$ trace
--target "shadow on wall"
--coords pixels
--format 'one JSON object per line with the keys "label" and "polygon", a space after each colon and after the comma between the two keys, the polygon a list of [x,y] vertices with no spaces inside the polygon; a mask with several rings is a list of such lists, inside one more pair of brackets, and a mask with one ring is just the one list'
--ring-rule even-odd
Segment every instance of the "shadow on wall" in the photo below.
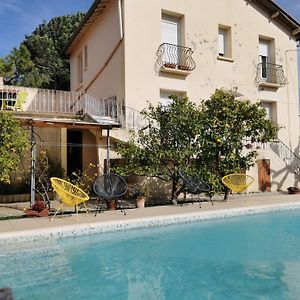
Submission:
{"label": "shadow on wall", "polygon": [[167,182],[160,179],[154,177],[138,176],[131,176],[127,179],[129,184],[133,183],[137,183],[142,184],[146,186],[149,193],[149,196],[146,202],[152,205],[161,204],[170,204],[171,198],[171,190],[172,184],[171,182]]}
{"label": "shadow on wall", "polygon": [[[298,144],[293,153],[294,153],[289,159],[285,161],[286,165],[285,167],[281,169],[276,171],[272,169],[271,170],[272,180],[272,184],[277,186],[276,190],[282,190],[283,186],[289,175],[293,174],[294,178],[294,180],[291,186],[298,187],[300,179],[300,161],[299,154],[300,146],[299,142]],[[279,148],[274,148],[270,147],[276,155],[280,158]],[[277,181],[276,180],[279,176],[281,179]]]}

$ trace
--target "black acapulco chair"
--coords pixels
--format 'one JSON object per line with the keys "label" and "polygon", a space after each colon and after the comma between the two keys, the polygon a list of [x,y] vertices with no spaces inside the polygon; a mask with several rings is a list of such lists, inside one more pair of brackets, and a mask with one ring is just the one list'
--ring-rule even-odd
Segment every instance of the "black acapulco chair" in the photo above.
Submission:
{"label": "black acapulco chair", "polygon": [[[179,173],[181,180],[182,178],[183,185],[181,191],[188,194],[192,194],[192,196],[197,195],[200,209],[201,207],[201,203],[199,195],[202,193],[206,193],[210,191],[210,185],[198,177],[190,175],[181,172]],[[214,205],[212,199],[212,197],[210,197],[211,204]],[[183,203],[183,201],[181,205],[182,207]]]}
{"label": "black acapulco chair", "polygon": [[125,208],[120,205],[119,200],[123,195],[127,192],[128,186],[126,182],[122,177],[117,174],[113,173],[106,173],[96,178],[93,185],[93,189],[98,197],[97,202],[97,206],[95,214],[96,217],[98,210],[101,214],[103,207],[104,202],[108,200],[115,200],[117,205],[118,205],[126,216]]}

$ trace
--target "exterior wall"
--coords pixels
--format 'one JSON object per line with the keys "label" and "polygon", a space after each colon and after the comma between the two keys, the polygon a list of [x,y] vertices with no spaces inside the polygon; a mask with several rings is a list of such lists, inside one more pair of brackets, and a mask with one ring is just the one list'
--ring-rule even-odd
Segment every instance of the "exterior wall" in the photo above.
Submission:
{"label": "exterior wall", "polygon": [[[124,41],[116,48],[121,39],[117,0],[114,0],[80,43],[71,52],[71,89],[84,91],[88,87],[87,92],[99,98],[103,98],[117,95],[119,100],[124,100],[125,106],[139,110],[148,106],[147,100],[156,105],[159,101],[161,90],[179,92],[187,95],[193,101],[199,104],[201,99],[209,98],[216,88],[236,89],[247,99],[274,103],[276,122],[282,127],[279,132],[279,138],[294,151],[299,154],[298,82],[296,42],[287,29],[280,26],[266,13],[247,1],[237,0],[208,1],[182,0],[159,0],[155,1],[123,0]],[[157,73],[155,69],[156,53],[162,41],[161,24],[161,13],[180,17],[182,21],[181,32],[182,41],[180,45],[192,48],[197,68],[187,75],[163,72]],[[261,87],[256,83],[257,67],[259,63],[259,37],[271,39],[274,45],[273,63],[282,65],[288,81],[287,85],[279,88]],[[261,157],[270,157],[273,183],[272,190],[295,184],[295,178],[292,173],[285,173],[285,165],[275,154],[264,152]],[[218,57],[218,29],[220,25],[231,27],[231,59],[227,60]],[[84,71],[82,84],[77,84],[77,56],[88,45],[88,69]],[[99,142],[98,157],[103,159],[105,150],[103,137]],[[257,177],[257,169],[253,168],[250,173]],[[96,75],[104,66],[102,71],[91,85]],[[112,60],[107,59],[115,51]]]}
{"label": "exterior wall", "polygon": [[[75,91],[83,91],[87,90],[87,93],[100,99],[115,96],[121,101],[124,99],[124,48],[121,41],[120,23],[118,7],[118,1],[112,1],[105,10],[104,14],[100,16],[94,25],[76,47],[71,52],[70,62],[71,74],[71,90]],[[87,68],[83,70],[83,81],[78,83],[78,57],[81,52],[84,56],[84,51],[85,45],[87,48],[88,55]],[[116,52],[110,60],[109,59],[114,50],[116,50]],[[98,72],[103,69],[100,75],[99,73]]]}
{"label": "exterior wall", "polygon": [[[97,172],[96,168],[97,164],[97,148],[96,137],[88,130],[83,130],[83,134],[82,138],[83,148],[82,155],[83,155],[82,159],[83,171],[89,169],[90,174],[88,175],[92,175]],[[95,168],[89,168],[90,163],[91,165],[92,163],[95,167]]]}
{"label": "exterior wall", "polygon": [[34,128],[35,132],[39,135],[39,138],[35,138],[37,139],[37,154],[42,150],[46,150],[48,153],[51,160],[57,163],[61,163],[62,159],[61,158],[61,131],[59,128],[41,127],[36,127]]}
{"label": "exterior wall", "polygon": [[[298,91],[297,58],[296,51],[286,51],[296,49],[296,42],[285,29],[281,28],[261,11],[241,0],[214,1],[195,1],[191,0],[183,1],[166,0],[154,1],[125,0],[124,26],[125,30],[125,79],[126,93],[125,97],[126,105],[140,110],[147,105],[146,100],[154,104],[158,102],[160,89],[185,92],[190,99],[198,103],[200,99],[207,98],[218,88],[233,89],[237,87],[239,92],[247,99],[255,101],[274,101],[277,105],[277,122],[283,127],[279,133],[279,137],[294,150],[298,145],[299,130],[298,117]],[[187,76],[163,73],[157,75],[154,69],[157,49],[161,43],[161,11],[176,14],[182,18],[183,23],[183,45],[193,48],[193,58],[198,66]],[[289,82],[287,86],[277,89],[259,89],[255,82],[257,67],[259,60],[259,36],[275,39],[276,64],[282,65]],[[232,61],[217,60],[218,52],[218,24],[231,26],[232,48]]]}

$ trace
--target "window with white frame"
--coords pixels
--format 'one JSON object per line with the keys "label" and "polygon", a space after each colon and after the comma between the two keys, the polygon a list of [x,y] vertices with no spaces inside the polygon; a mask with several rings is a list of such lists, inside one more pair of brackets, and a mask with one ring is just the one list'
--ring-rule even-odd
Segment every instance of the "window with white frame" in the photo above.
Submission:
{"label": "window with white frame", "polygon": [[275,102],[263,101],[262,100],[261,105],[264,109],[265,107],[266,113],[266,118],[274,122],[276,122],[277,117],[276,114],[276,104]]}
{"label": "window with white frame", "polygon": [[269,41],[260,39],[259,42],[259,61],[262,65],[261,66],[261,76],[263,79],[267,79],[268,77],[268,70],[267,65],[270,61],[270,57],[269,59],[270,53],[270,45]]}
{"label": "window with white frame", "polygon": [[84,48],[84,70],[87,70],[88,64],[88,51],[87,44]]}
{"label": "window with white frame", "polygon": [[218,30],[218,55],[221,57],[226,57],[230,58],[232,57],[231,44],[231,29],[229,26],[219,25]]}
{"label": "window with white frame", "polygon": [[167,106],[172,103],[173,100],[169,97],[173,95],[175,96],[182,97],[186,96],[186,94],[187,93],[178,91],[164,90],[160,90],[160,104],[163,106]]}
{"label": "window with white frame", "polygon": [[180,45],[181,43],[181,35],[180,31],[181,27],[181,22],[180,18],[175,17],[164,14],[162,14],[161,21],[162,42],[162,43],[166,43],[176,45]]}
{"label": "window with white frame", "polygon": [[77,57],[77,69],[78,83],[81,83],[83,80],[83,56],[82,51]]}

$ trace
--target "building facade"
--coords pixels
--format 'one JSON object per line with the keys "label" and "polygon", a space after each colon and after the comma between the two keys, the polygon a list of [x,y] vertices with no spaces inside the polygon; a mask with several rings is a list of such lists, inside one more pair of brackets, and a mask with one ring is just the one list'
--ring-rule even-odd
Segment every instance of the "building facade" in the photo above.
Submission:
{"label": "building facade", "polygon": [[113,133],[114,139],[126,139],[126,129],[139,126],[139,111],[148,106],[148,101],[155,105],[159,103],[167,104],[169,95],[173,94],[187,97],[196,103],[208,98],[217,88],[223,88],[237,92],[244,98],[259,103],[266,108],[268,117],[281,127],[277,141],[267,145],[248,145],[248,148],[257,148],[258,155],[257,165],[248,172],[257,179],[252,189],[264,191],[279,190],[298,184],[300,166],[299,153],[299,109],[297,55],[297,41],[300,37],[300,24],[279,7],[272,0],[214,0],[210,1],[182,0],[96,0],[65,48],[65,52],[70,55],[71,65],[71,89],[77,92],[86,93],[98,99],[115,98],[122,128]]}

